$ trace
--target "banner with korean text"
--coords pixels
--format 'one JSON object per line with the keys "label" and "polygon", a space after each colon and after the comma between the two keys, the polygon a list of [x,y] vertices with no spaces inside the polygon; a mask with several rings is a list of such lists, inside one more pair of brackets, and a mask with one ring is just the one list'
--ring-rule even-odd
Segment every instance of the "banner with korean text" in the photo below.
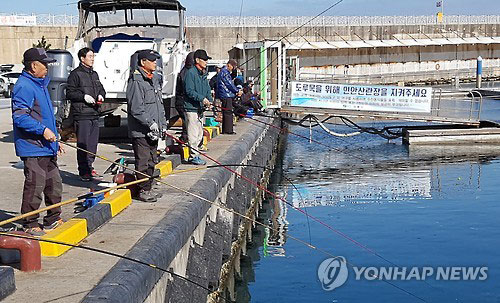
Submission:
{"label": "banner with korean text", "polygon": [[0,18],[0,26],[35,26],[37,25],[37,21],[36,16],[32,15],[31,16],[11,15],[1,15]]}
{"label": "banner with korean text", "polygon": [[430,113],[432,100],[432,88],[428,87],[410,87],[388,86],[372,86],[322,83],[302,82],[291,82],[292,87],[291,106],[351,110],[370,111],[397,112]]}

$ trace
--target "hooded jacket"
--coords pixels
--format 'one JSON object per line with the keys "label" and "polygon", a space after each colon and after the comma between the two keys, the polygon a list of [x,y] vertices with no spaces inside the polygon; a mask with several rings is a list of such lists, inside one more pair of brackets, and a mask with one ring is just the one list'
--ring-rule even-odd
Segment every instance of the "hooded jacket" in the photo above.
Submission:
{"label": "hooded jacket", "polygon": [[57,156],[57,152],[59,147],[57,142],[50,142],[44,139],[43,134],[47,127],[55,134],[57,134],[56,121],[55,119],[53,105],[48,92],[47,86],[50,81],[49,77],[41,78],[36,78],[24,70],[13,87],[12,102],[12,115],[16,156],[24,157]]}
{"label": "hooded jacket", "polygon": [[155,122],[157,123],[161,132],[167,130],[167,124],[162,96],[162,89],[159,77],[156,73],[152,73],[152,78],[148,78],[147,74],[140,66],[130,77],[128,81],[126,93],[127,101],[128,125],[129,137],[134,138],[146,137],[150,130],[150,126]]}
{"label": "hooded jacket", "polygon": [[90,95],[97,101],[99,94],[104,98],[106,93],[97,73],[92,69],[81,64],[71,72],[68,78],[67,85],[66,96],[71,102],[72,112],[75,120],[96,119],[99,117],[98,105],[90,105],[85,102],[84,97],[86,95]]}
{"label": "hooded jacket", "polygon": [[232,79],[231,74],[225,65],[217,75],[217,77],[216,94],[217,98],[223,99],[230,98],[234,98],[236,94],[239,90],[237,88],[234,84]]}

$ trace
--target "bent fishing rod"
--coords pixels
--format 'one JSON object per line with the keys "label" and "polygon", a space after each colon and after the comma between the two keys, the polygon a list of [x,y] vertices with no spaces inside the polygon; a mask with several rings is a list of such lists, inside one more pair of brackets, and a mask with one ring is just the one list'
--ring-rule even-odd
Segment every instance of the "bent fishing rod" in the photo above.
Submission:
{"label": "bent fishing rod", "polygon": [[207,154],[202,152],[196,148],[192,147],[187,143],[182,141],[174,136],[167,133],[166,132],[166,136],[172,139],[176,142],[193,150],[197,152],[201,155],[219,165],[223,168],[227,170],[246,181],[248,183],[258,188],[276,199],[280,200],[292,208],[298,211],[307,216],[314,221],[322,225],[331,231],[339,235],[345,239],[353,243],[357,246],[370,253],[395,266],[397,265],[368,247],[355,240],[339,230],[334,228],[328,224],[316,217],[306,213],[301,209],[296,207],[285,199],[272,192],[263,186],[243,175],[239,173],[235,170],[223,164],[217,160]]}
{"label": "bent fishing rod", "polygon": [[[293,236],[254,219],[247,215],[238,212],[228,207],[216,202],[208,200],[208,199],[184,189],[161,180],[157,179],[156,182],[193,197],[221,209],[247,220],[252,223],[263,227],[269,230],[283,234],[283,235],[312,249],[322,253],[333,258],[339,257],[323,249],[309,243],[299,238]],[[71,148],[85,152],[107,162],[116,164],[121,167],[148,178],[155,178],[147,174],[131,168],[119,163],[117,163],[105,157],[76,146],[61,141],[61,143]],[[403,288],[396,285],[390,281],[381,279],[381,281],[423,302],[428,302],[422,298]],[[355,265],[350,262],[345,262],[353,268]],[[229,169],[219,162],[218,165],[222,165],[222,168]],[[278,197],[278,199],[287,202],[283,199]],[[373,277],[378,278],[375,274]],[[265,192],[269,192],[266,188]],[[277,197],[275,194],[271,196]],[[258,189],[262,188],[260,185]]]}

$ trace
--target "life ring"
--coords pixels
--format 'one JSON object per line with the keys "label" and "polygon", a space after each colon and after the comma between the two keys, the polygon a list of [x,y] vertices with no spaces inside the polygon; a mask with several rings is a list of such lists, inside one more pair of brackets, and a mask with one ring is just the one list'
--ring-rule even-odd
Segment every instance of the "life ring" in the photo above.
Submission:
{"label": "life ring", "polygon": [[435,69],[438,70],[440,69],[440,64],[439,63],[435,65]]}

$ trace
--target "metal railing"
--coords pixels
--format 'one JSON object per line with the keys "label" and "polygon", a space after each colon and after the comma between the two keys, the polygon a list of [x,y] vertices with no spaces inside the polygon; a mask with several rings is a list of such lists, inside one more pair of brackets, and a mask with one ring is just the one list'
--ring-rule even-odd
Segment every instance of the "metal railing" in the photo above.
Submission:
{"label": "metal railing", "polygon": [[[187,16],[187,27],[292,27],[297,27],[307,23],[307,26],[378,26],[401,25],[424,25],[447,24],[500,24],[500,15],[454,15],[444,16],[442,23],[438,23],[436,16],[431,15],[427,16],[321,16],[311,21],[312,16],[248,16],[244,17],[232,16]],[[14,14],[0,13],[0,16],[36,16],[36,25],[41,26],[78,26],[78,15],[72,15],[34,14],[30,15],[22,14]]]}
{"label": "metal railing", "polygon": [[456,15],[444,16],[443,23],[438,23],[436,16],[428,15],[430,16],[322,16],[312,20],[311,16],[270,17],[246,16],[248,17],[228,16],[191,16],[187,17],[187,25],[190,27],[283,27],[297,27],[307,23],[307,26],[378,26],[401,25],[424,25],[447,24],[500,24],[500,15],[480,15],[476,16]]}
{"label": "metal railing", "polygon": [[[308,72],[300,72],[298,79],[300,81],[309,81],[333,83],[362,84],[394,84],[400,82],[431,82],[442,79],[470,79],[475,78],[476,72],[476,68],[470,68],[468,69],[454,69],[434,71],[408,72],[371,74],[357,75],[329,74],[324,74]],[[491,78],[500,77],[500,67],[491,67],[483,69],[483,78]]]}

